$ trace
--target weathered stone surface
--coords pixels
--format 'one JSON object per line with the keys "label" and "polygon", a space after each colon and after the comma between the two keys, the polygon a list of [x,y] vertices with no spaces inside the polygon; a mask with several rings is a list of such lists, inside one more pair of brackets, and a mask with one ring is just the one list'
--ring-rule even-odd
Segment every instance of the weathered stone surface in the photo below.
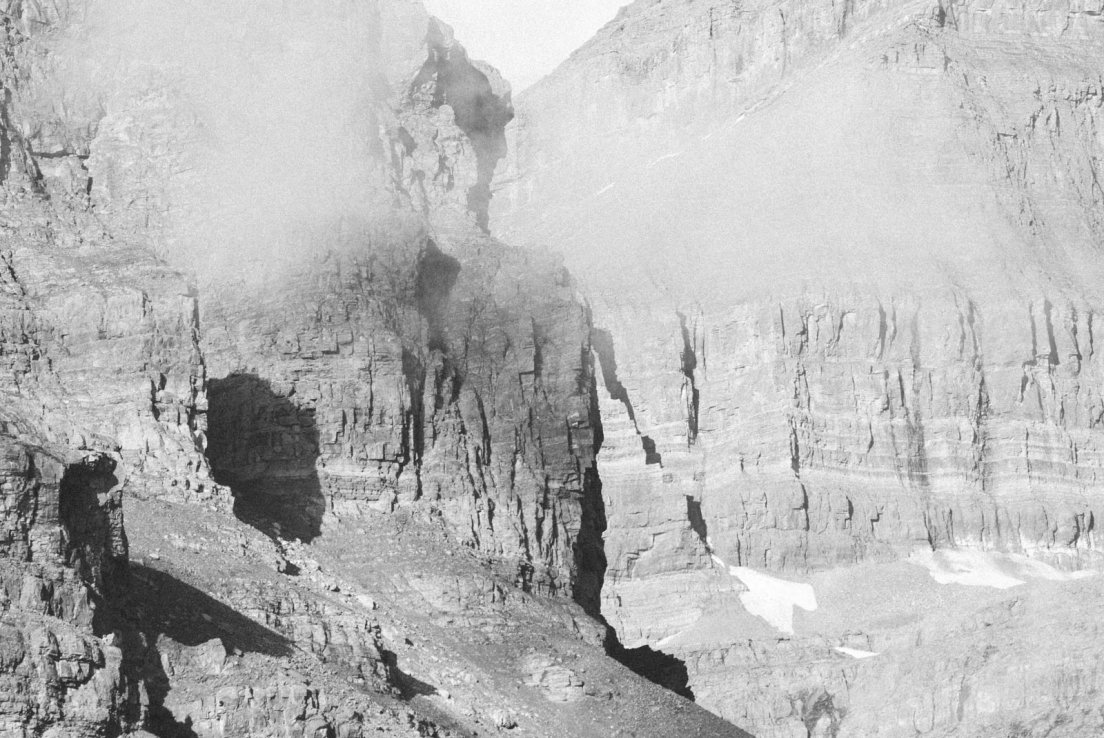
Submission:
{"label": "weathered stone surface", "polygon": [[558,664],[549,656],[541,654],[533,654],[524,658],[521,666],[526,675],[526,684],[539,688],[548,700],[555,702],[575,702],[585,698],[584,682],[570,669]]}
{"label": "weathered stone surface", "polygon": [[[662,648],[686,660],[691,687],[702,703],[762,735],[908,734],[892,715],[908,690],[924,691],[944,678],[913,671],[892,699],[878,678],[856,682],[818,664],[821,642],[778,643],[778,633],[751,628],[741,599],[748,589],[726,569],[743,566],[799,578],[869,562],[888,567],[920,548],[1022,553],[1061,569],[1100,568],[1096,537],[1101,456],[1095,317],[1101,309],[1101,89],[1102,30],[1096,5],[848,3],[729,4],[652,0],[631,4],[555,73],[518,97],[506,172],[491,208],[494,231],[513,243],[560,247],[594,307],[605,439],[599,459],[609,529],[605,539],[609,570],[601,610],[627,645]],[[1031,700],[1001,704],[999,723],[945,711],[918,721],[921,732],[1040,730],[1094,731],[1095,724],[1070,703],[1042,719]],[[973,662],[961,672],[970,684],[1004,684],[994,673]],[[1039,681],[1061,680],[1065,667],[1040,657]],[[950,603],[937,617],[971,618],[967,605]],[[690,632],[710,645],[704,651],[678,645]],[[844,711],[841,691],[870,690]],[[885,633],[874,602],[869,633]],[[738,624],[718,635],[711,630],[719,620]],[[907,649],[881,661],[911,662]],[[1093,701],[1088,686],[1072,700]]]}
{"label": "weathered stone surface", "polygon": [[[74,0],[49,5],[1,1],[3,110],[0,121],[0,396],[10,420],[3,486],[0,733],[57,736],[437,736],[518,730],[538,735],[606,735],[655,723],[637,708],[643,703],[663,709],[665,724],[707,735],[739,735],[731,725],[637,677],[604,654],[598,613],[604,524],[594,461],[599,441],[588,309],[558,258],[512,249],[486,235],[491,176],[505,152],[504,127],[512,115],[509,87],[492,68],[472,59],[414,0],[345,1],[288,5]],[[537,634],[554,663],[529,687],[517,659]],[[120,503],[126,498],[129,534],[123,535]]]}
{"label": "weathered stone surface", "polygon": [[31,444],[42,437],[29,424],[5,412],[0,435],[0,501],[3,507],[0,558],[0,683],[0,731],[9,736],[52,730],[61,735],[115,735],[139,724],[143,717],[142,694],[139,684],[125,674],[120,648],[93,625],[105,597],[117,590],[125,573],[127,550],[122,524],[121,495],[113,459],[96,455],[80,456]]}
{"label": "weathered stone surface", "polygon": [[572,285],[556,264],[544,265],[489,242],[468,246],[460,259],[445,254],[426,236],[415,236],[405,242],[369,241],[361,256],[338,257],[297,276],[285,289],[257,294],[229,288],[211,295],[204,316],[208,360],[212,381],[208,455],[219,479],[235,487],[240,505],[266,507],[268,519],[307,541],[320,533],[326,516],[352,517],[420,500],[437,508],[469,544],[502,560],[521,585],[551,594],[567,593],[578,583],[575,544],[584,525],[582,504],[595,490],[587,315],[575,298]]}

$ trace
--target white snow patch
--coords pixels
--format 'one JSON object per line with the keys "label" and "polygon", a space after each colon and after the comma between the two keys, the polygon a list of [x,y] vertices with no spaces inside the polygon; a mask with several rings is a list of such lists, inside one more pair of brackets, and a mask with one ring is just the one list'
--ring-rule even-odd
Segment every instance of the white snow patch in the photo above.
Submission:
{"label": "white snow patch", "polygon": [[955,584],[1006,589],[1025,584],[1028,579],[1044,579],[1054,581],[1067,581],[1094,576],[1093,571],[1063,572],[1050,565],[1019,554],[1009,554],[968,550],[935,550],[921,549],[910,555],[908,562],[927,568],[933,579],[940,584]]}
{"label": "white snow patch", "polygon": [[1090,578],[1096,575],[1096,571],[1085,570],[1069,572],[1062,571],[1041,561],[1017,554],[1008,555],[1019,567],[1021,574],[1029,578],[1044,579],[1054,581],[1069,581]]}
{"label": "white snow patch", "polygon": [[969,586],[979,586],[1006,589],[1025,584],[1024,580],[1018,579],[1000,568],[997,562],[989,555],[979,551],[919,550],[909,557],[909,561],[927,568],[932,578],[939,584],[959,584]]}
{"label": "white snow patch", "polygon": [[842,654],[855,659],[865,659],[877,656],[880,654],[876,652],[872,652],[846,647],[836,647],[834,650]]}
{"label": "white snow patch", "polygon": [[749,591],[740,595],[740,600],[748,612],[761,618],[783,633],[793,634],[793,610],[795,606],[810,612],[818,609],[813,586],[779,579],[746,567],[730,567],[729,572],[747,586]]}

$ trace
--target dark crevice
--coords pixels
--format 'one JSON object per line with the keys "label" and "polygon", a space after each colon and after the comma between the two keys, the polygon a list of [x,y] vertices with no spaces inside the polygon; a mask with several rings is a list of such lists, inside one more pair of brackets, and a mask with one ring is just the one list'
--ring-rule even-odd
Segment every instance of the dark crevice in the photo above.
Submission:
{"label": "dark crevice", "polygon": [[978,315],[977,308],[973,300],[967,300],[967,325],[969,329],[971,340],[971,346],[974,360],[980,368],[981,362],[981,347],[978,332]]}
{"label": "dark crevice", "polygon": [[439,412],[456,403],[459,399],[462,382],[459,373],[455,371],[446,359],[437,364],[434,370],[434,413]]}
{"label": "dark crevice", "polygon": [[199,738],[193,727],[193,723],[190,716],[180,721],[166,705],[166,700],[171,690],[171,679],[165,670],[163,656],[157,646],[157,634],[153,632],[139,637],[133,633],[124,638],[124,660],[130,654],[129,659],[136,660],[135,654],[142,654],[136,658],[139,662],[136,668],[145,684],[149,702],[146,722],[146,726],[159,738]]}
{"label": "dark crevice", "polygon": [[789,422],[790,428],[790,465],[795,478],[800,479],[801,475],[801,450],[798,423],[797,418],[790,418]]}
{"label": "dark crevice", "polygon": [[618,379],[616,358],[612,336],[607,330],[594,328],[591,333],[591,344],[599,358],[604,384],[611,398],[622,403],[625,407],[630,419],[635,423],[637,419],[626,389]]}
{"label": "dark crevice", "polygon": [[1051,366],[1056,366],[1060,364],[1059,356],[1053,324],[1053,304],[1048,300],[1046,300],[1044,306],[1045,321],[1048,340],[1048,351],[1049,349],[1048,361]]}
{"label": "dark crevice", "polygon": [[[689,686],[689,674],[685,661],[647,646],[631,649],[624,648],[615,630],[601,614],[601,591],[607,566],[603,537],[607,524],[605,506],[597,460],[601,447],[603,433],[593,356],[598,356],[605,384],[613,399],[622,401],[635,425],[635,417],[625,389],[617,379],[612,337],[607,331],[596,329],[591,326],[591,350],[585,354],[585,366],[589,366],[590,423],[594,431],[594,464],[587,469],[582,504],[582,526],[575,545],[577,576],[574,598],[586,613],[604,625],[606,630],[604,646],[608,655],[637,674],[662,687],[691,700],[695,697]],[[654,443],[645,436],[646,447],[646,453],[654,453]]]}
{"label": "dark crevice", "polygon": [[573,544],[576,573],[573,585],[573,598],[591,617],[604,622],[601,612],[601,595],[607,564],[603,538],[607,525],[601,481],[597,469],[592,467],[585,472],[583,493],[581,501],[581,526]]}
{"label": "dark crevice", "polygon": [[476,450],[477,456],[477,461],[483,466],[487,466],[491,463],[492,457],[491,431],[484,402],[481,395],[477,392],[472,392],[475,399],[480,419],[481,431],[480,437],[482,441]]}
{"label": "dark crevice", "polygon": [[616,356],[612,335],[606,329],[591,328],[591,346],[598,357],[604,384],[611,398],[622,403],[641,441],[645,457],[645,463],[649,465],[655,464],[662,465],[662,457],[651,437],[640,434],[634,409],[627,390],[618,378]]}
{"label": "dark crevice", "polygon": [[424,401],[426,370],[423,362],[416,353],[405,346],[402,350],[402,369],[409,397],[402,437],[401,461],[403,469],[420,465],[425,445],[425,420]]}
{"label": "dark crevice", "polygon": [[583,608],[586,613],[600,622],[605,622],[601,612],[601,593],[608,564],[604,546],[604,535],[607,529],[607,521],[602,483],[598,467],[598,459],[604,440],[604,431],[599,402],[594,362],[594,352],[585,347],[581,357],[588,401],[588,423],[592,431],[591,462],[585,469],[583,476],[583,492],[580,502],[580,529],[573,544],[576,574],[573,584],[573,599]]}
{"label": "dark crevice", "polygon": [[711,546],[708,541],[708,534],[707,525],[703,515],[700,501],[689,495],[686,496],[687,510],[687,515],[691,528],[697,535],[707,551],[712,552]]}
{"label": "dark crevice", "polygon": [[542,377],[544,367],[543,340],[540,329],[535,319],[531,319],[532,330],[533,352],[533,373],[534,379],[539,381]]}
{"label": "dark crevice", "polygon": [[694,340],[684,314],[680,312],[678,314],[683,342],[683,349],[680,356],[681,362],[681,370],[687,381],[687,408],[688,442],[691,446],[696,442],[699,430],[700,392],[696,385],[695,373],[698,363],[698,359]]}

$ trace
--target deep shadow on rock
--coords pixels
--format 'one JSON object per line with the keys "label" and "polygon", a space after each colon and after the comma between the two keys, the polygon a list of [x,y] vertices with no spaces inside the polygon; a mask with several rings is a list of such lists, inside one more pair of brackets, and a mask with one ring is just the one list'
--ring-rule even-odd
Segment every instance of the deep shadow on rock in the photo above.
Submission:
{"label": "deep shadow on rock", "polygon": [[130,584],[124,618],[149,635],[164,635],[186,646],[196,646],[216,638],[222,641],[227,650],[260,653],[276,657],[288,657],[295,651],[286,638],[167,573],[150,567],[132,564],[130,568]]}
{"label": "deep shadow on rock", "polygon": [[[608,624],[601,612],[601,590],[604,584],[607,562],[604,546],[604,534],[607,528],[607,518],[601,478],[597,467],[587,470],[586,495],[582,501],[582,522],[575,546],[576,560],[578,569],[574,598],[587,614],[606,625],[605,649],[608,655],[639,675],[693,702],[695,696],[689,686],[689,674],[685,663],[678,658],[646,646],[627,650],[621,643],[614,628]],[[591,333],[592,346],[598,357],[605,385],[612,398],[623,403],[630,418],[635,423],[635,414],[626,390],[617,379],[612,337],[605,331],[594,329]],[[595,429],[594,450],[596,457],[600,452],[604,437],[596,382],[590,385],[591,401],[591,424]],[[647,464],[662,463],[650,439],[643,438]],[[700,533],[705,538],[704,526]],[[691,498],[687,498],[689,508]],[[697,511],[700,518],[700,505]]]}
{"label": "deep shadow on rock", "polygon": [[693,702],[695,696],[689,685],[689,674],[685,662],[672,655],[644,646],[633,649],[626,649],[616,638],[611,628],[607,636],[606,650],[610,656],[637,674]]}
{"label": "deep shadow on rock", "polygon": [[597,356],[605,387],[611,398],[622,403],[631,422],[640,437],[646,465],[658,464],[662,466],[662,455],[658,452],[655,440],[649,436],[641,434],[637,422],[635,410],[626,388],[619,379],[615,347],[612,335],[608,330],[596,327],[591,330],[591,345]]}
{"label": "deep shadow on rock", "polygon": [[430,696],[438,694],[437,688],[401,670],[398,665],[397,655],[390,651],[383,651],[382,655],[400,691],[402,698],[408,701],[418,696]]}
{"label": "deep shadow on rock", "polygon": [[149,698],[148,728],[163,738],[193,738],[196,734],[188,722],[178,722],[165,704],[171,685],[162,648],[164,643],[193,647],[212,644],[216,660],[221,660],[229,653],[257,653],[279,658],[289,658],[296,650],[286,638],[168,573],[154,568],[131,564],[126,575],[120,578],[119,595],[103,604],[104,619],[122,652],[124,673],[132,680],[144,682]]}
{"label": "deep shadow on rock", "polygon": [[305,408],[273,390],[269,382],[251,374],[235,374],[209,382],[208,440],[207,455],[217,482],[231,487],[235,500],[234,512],[238,518],[270,535],[311,541],[319,535],[326,504],[316,467],[319,451],[319,437],[313,408]]}

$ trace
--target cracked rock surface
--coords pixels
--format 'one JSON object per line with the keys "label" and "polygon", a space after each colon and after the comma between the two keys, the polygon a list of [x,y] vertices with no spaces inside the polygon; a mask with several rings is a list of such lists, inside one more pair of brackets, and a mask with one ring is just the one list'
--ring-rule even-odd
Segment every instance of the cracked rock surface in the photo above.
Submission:
{"label": "cracked rock surface", "polygon": [[[698,702],[759,735],[1077,735],[1099,731],[1093,651],[1063,660],[1001,645],[962,583],[938,584],[916,566],[916,552],[961,552],[960,575],[986,568],[995,583],[1003,567],[1043,565],[1050,580],[1101,568],[1096,528],[1101,514],[1100,333],[1104,192],[1101,188],[1104,27],[1099,3],[855,2],[730,3],[641,0],[627,7],[557,71],[516,99],[509,154],[492,205],[493,232],[514,243],[559,247],[592,305],[605,442],[598,457],[608,522],[602,612],[626,645],[658,648],[684,660]],[[755,594],[729,569],[741,566],[814,586],[820,606],[812,615],[796,610],[793,637],[751,616],[742,602]],[[1074,638],[1076,624],[1055,624],[1061,606],[1048,586],[1025,574],[1002,607],[1029,601],[1028,614],[1000,620],[1010,640]],[[1099,601],[1098,578],[1078,577],[1063,586],[1062,599]],[[912,583],[914,615],[890,607],[893,580]],[[853,572],[864,572],[874,597],[865,610],[847,605],[862,587]],[[984,658],[953,658],[955,637],[980,645]],[[936,646],[909,629],[953,629]],[[1010,698],[1022,668],[1037,686]],[[879,654],[859,660],[833,650],[838,647]],[[953,700],[935,695],[953,682],[960,691]]]}
{"label": "cracked rock surface", "polygon": [[605,626],[596,619],[604,570],[602,505],[594,458],[601,442],[589,311],[558,257],[513,248],[487,235],[491,176],[505,153],[505,125],[513,115],[510,88],[492,67],[471,59],[449,29],[412,0],[346,1],[288,5],[75,0],[47,3],[0,1],[0,83],[0,474],[0,734],[51,737],[301,736],[638,735],[653,729],[709,736],[742,735],[732,724],[634,674],[605,653]]}

